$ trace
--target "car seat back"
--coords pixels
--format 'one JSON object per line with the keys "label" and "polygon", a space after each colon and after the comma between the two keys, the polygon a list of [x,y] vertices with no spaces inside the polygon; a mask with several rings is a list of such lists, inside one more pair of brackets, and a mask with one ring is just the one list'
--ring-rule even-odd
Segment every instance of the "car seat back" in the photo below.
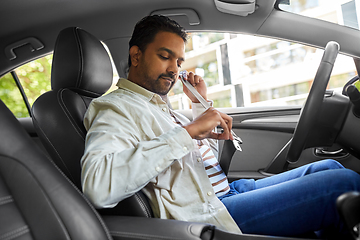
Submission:
{"label": "car seat back", "polygon": [[98,214],[91,205],[73,185],[43,153],[33,141],[18,121],[1,100],[0,102],[0,206],[0,239],[35,239],[39,240],[58,239],[92,239],[96,240],[105,239],[111,239],[107,229]]}
{"label": "car seat back", "polygon": [[[113,79],[112,65],[109,56],[101,42],[94,36],[82,29],[75,27],[71,27],[63,30],[59,33],[54,50],[51,78],[51,86],[52,90],[40,96],[32,106],[33,120],[37,134],[54,162],[75,185],[81,190],[81,166],[80,161],[85,149],[85,144],[86,130],[83,124],[83,119],[90,102],[94,99],[104,94],[111,86]],[[103,211],[114,214],[152,217],[152,212],[145,196],[141,191],[124,201],[113,210]]]}

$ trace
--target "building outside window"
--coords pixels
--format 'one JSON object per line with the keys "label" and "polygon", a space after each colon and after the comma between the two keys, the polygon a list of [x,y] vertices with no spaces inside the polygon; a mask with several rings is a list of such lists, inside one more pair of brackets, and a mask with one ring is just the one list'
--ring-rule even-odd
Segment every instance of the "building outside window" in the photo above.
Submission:
{"label": "building outside window", "polygon": [[[322,56],[323,50],[295,43],[273,39],[242,34],[224,33],[210,33],[191,33],[190,38],[186,46],[186,60],[181,69],[191,71],[203,77],[208,87],[208,99],[214,100],[214,107],[232,107],[276,105],[300,105],[304,103],[314,78]],[[358,0],[347,1],[329,0],[291,0],[291,6],[287,5],[287,0],[284,0],[280,7],[283,10],[314,17],[341,24],[351,21],[353,26],[357,28],[357,12]],[[355,67],[350,56],[338,55],[328,87],[340,91],[344,84],[356,75]],[[179,80],[168,96],[174,109],[191,109],[191,104],[183,92],[181,83]],[[348,16],[349,10],[353,14],[345,20],[343,16]],[[327,6],[324,11],[323,5]]]}

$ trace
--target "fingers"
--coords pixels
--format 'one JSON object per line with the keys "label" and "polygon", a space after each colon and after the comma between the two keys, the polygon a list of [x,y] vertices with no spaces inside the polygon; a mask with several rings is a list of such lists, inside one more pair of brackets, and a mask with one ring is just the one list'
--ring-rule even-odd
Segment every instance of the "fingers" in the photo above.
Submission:
{"label": "fingers", "polygon": [[188,81],[189,83],[195,87],[197,85],[202,81],[203,81],[202,77],[198,75],[194,75],[196,74],[192,72],[188,72],[188,74],[185,70],[184,72],[186,73],[183,74],[184,80]]}
{"label": "fingers", "polygon": [[[210,138],[222,140],[233,139],[231,132],[232,124],[232,118],[226,114],[219,111],[213,108],[210,108],[192,122],[186,126],[184,126],[189,133],[192,138],[200,140],[206,138]],[[218,126],[224,129],[222,133],[216,133],[212,131]]]}
{"label": "fingers", "polygon": [[[222,139],[226,140],[229,139],[233,140],[233,137],[231,133],[232,125],[232,118],[226,114],[218,111],[213,108],[209,108],[204,114],[205,114],[202,118],[192,122],[196,124],[202,121],[203,125],[197,129],[200,131],[192,131],[195,129],[191,125],[186,127],[191,136],[196,139],[202,139],[206,137],[217,139]],[[189,83],[193,85],[200,94],[206,101],[206,85],[204,81],[200,76],[196,75],[192,72],[186,73],[187,72],[182,72],[184,80],[188,81]],[[194,103],[199,102],[193,94],[192,95],[184,85],[184,92]],[[216,133],[212,130],[219,125],[223,128],[223,133]],[[216,118],[212,118],[206,117],[214,113],[218,116]],[[212,121],[207,121],[206,118],[210,119]],[[204,126],[211,126],[207,127]]]}
{"label": "fingers", "polygon": [[222,127],[223,131],[221,134],[216,134],[218,135],[216,139],[223,140],[229,140],[227,139],[233,140],[233,137],[231,132],[232,126],[232,117],[231,117],[224,113],[220,112],[218,112],[220,115],[220,122],[219,126]]}
{"label": "fingers", "polygon": [[220,112],[218,112],[219,117],[219,121],[217,126],[219,126],[223,129],[222,133],[218,133],[211,131],[209,134],[208,138],[211,138],[221,140],[226,140],[231,139],[229,140],[234,140],[234,138],[231,133],[232,125],[232,117],[229,116],[224,113]]}
{"label": "fingers", "polygon": [[[185,74],[183,74],[184,80],[189,82],[198,92],[206,101],[207,99],[207,89],[205,81],[203,80],[201,76],[197,75],[196,75],[192,72],[187,73],[187,75],[185,71]],[[189,97],[192,102],[197,103],[199,102],[197,98],[191,94],[189,90],[187,89],[185,85],[184,84],[183,89],[184,93]]]}
{"label": "fingers", "polygon": [[202,77],[198,76],[200,75],[196,75],[192,72],[189,72],[187,77],[187,81],[195,87],[196,86],[202,81],[203,81]]}

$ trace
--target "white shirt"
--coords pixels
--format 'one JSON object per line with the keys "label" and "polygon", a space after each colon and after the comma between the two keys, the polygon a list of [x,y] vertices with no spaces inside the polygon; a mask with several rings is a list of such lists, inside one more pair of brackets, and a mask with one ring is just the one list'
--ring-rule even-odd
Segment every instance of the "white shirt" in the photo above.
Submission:
{"label": "white shirt", "polygon": [[[91,102],[84,119],[84,126],[88,130],[84,155],[81,161],[82,167],[82,185],[84,194],[99,208],[109,208],[140,190],[144,192],[150,201],[155,217],[188,221],[210,223],[221,229],[236,233],[241,232],[237,225],[228,212],[226,208],[216,196],[204,168],[200,152],[195,142],[185,129],[173,122],[168,105],[157,94],[153,93],[126,79],[120,79],[117,85],[120,88]],[[217,155],[216,140],[205,140],[202,142],[211,146],[215,155]],[[193,109],[195,117],[205,111],[199,104],[194,104]],[[190,122],[187,118],[174,112],[172,113],[183,123]]]}

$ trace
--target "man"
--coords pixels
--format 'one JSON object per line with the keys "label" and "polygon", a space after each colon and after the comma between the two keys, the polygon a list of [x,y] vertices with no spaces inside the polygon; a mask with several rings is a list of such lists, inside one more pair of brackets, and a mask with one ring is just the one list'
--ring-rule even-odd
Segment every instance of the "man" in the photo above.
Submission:
{"label": "man", "polygon": [[[192,122],[169,108],[166,95],[178,79],[180,66],[185,60],[186,31],[175,22],[163,16],[149,16],[141,20],[135,27],[129,46],[129,70],[128,79],[120,79],[117,85],[119,89],[92,102],[85,116],[84,123],[88,130],[85,153],[82,159],[82,177],[83,191],[97,208],[110,208],[141,189],[150,200],[155,217],[210,223],[224,230],[240,234],[240,229],[246,233],[293,236],[313,231],[332,229],[336,228],[338,233],[343,233],[343,227],[336,211],[335,201],[338,196],[347,191],[360,190],[360,178],[358,174],[343,168],[337,161],[328,160],[309,165],[272,177],[256,181],[244,179],[233,182],[229,185],[226,177],[216,161],[217,153],[217,140],[231,139],[232,118],[213,108],[205,110],[185,87],[184,92],[191,99],[194,118]],[[202,78],[189,72],[186,79],[207,99],[205,82]],[[213,131],[218,125],[225,130],[220,134]]]}

